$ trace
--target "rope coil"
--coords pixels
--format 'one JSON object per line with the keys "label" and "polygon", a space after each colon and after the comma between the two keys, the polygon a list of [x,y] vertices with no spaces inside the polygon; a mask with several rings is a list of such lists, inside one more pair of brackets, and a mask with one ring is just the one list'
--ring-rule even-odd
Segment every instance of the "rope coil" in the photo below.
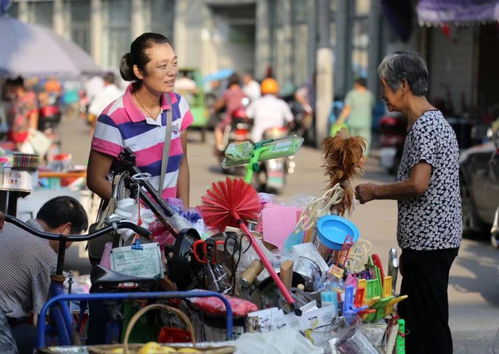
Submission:
{"label": "rope coil", "polygon": [[344,191],[338,182],[331,188],[326,191],[322,196],[315,198],[307,204],[298,221],[295,228],[295,232],[302,231],[306,231],[314,226],[318,218],[325,215],[329,214],[332,206],[339,204],[343,200],[344,196]]}

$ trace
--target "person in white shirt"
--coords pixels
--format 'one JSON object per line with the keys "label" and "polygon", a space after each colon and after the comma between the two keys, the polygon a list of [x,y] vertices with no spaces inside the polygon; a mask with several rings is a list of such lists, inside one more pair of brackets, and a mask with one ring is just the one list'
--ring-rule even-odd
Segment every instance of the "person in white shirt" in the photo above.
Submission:
{"label": "person in white shirt", "polygon": [[252,102],[247,108],[246,113],[249,118],[253,118],[252,140],[255,142],[262,140],[265,130],[278,127],[284,127],[293,121],[293,115],[286,102],[276,96],[279,91],[279,86],[276,80],[269,78],[263,80],[261,86],[261,93],[264,95]]}
{"label": "person in white shirt", "polygon": [[124,92],[115,85],[115,77],[114,73],[110,72],[103,77],[104,82],[104,86],[103,90],[95,95],[90,104],[89,109],[89,113],[97,117],[101,114],[104,109],[112,102],[118,98],[123,95]]}
{"label": "person in white shirt", "polygon": [[89,100],[93,100],[104,88],[104,82],[102,77],[97,75],[95,75],[85,82],[84,87]]}
{"label": "person in white shirt", "polygon": [[104,88],[98,93],[94,96],[90,103],[88,111],[89,114],[88,121],[91,127],[91,135],[93,132],[97,119],[99,116],[107,106],[118,98],[123,95],[124,91],[115,85],[115,76],[113,72],[109,72],[103,77],[104,84]]}
{"label": "person in white shirt", "polygon": [[251,74],[247,73],[242,78],[244,86],[243,85],[243,90],[246,95],[250,100],[250,101],[254,101],[255,100],[261,96],[260,86],[257,81],[254,80]]}

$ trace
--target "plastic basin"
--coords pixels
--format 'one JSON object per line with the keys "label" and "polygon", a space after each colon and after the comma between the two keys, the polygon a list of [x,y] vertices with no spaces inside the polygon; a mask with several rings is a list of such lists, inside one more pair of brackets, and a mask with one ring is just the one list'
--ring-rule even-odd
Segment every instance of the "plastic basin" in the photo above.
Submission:
{"label": "plastic basin", "polygon": [[317,224],[317,234],[321,243],[328,248],[335,250],[341,250],[346,237],[351,234],[353,242],[357,242],[359,235],[358,228],[350,221],[343,217],[335,215],[327,215],[318,219]]}

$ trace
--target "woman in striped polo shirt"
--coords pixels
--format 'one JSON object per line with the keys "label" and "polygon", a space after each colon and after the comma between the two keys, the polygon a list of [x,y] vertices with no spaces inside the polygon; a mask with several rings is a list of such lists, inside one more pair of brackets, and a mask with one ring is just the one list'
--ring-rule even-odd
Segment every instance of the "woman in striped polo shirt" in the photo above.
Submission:
{"label": "woman in striped polo shirt", "polygon": [[[171,43],[165,36],[155,33],[144,33],[132,42],[130,52],[123,56],[120,67],[120,72],[123,79],[131,82],[123,96],[108,105],[98,118],[89,156],[87,184],[89,188],[105,200],[110,199],[112,187],[108,177],[114,161],[125,147],[129,147],[135,153],[137,166],[143,171],[152,174],[151,182],[156,189],[161,190],[164,198],[180,198],[185,207],[189,207],[189,170],[186,152],[187,146],[187,128],[193,121],[188,104],[183,97],[173,92],[175,80],[178,71],[176,54]],[[167,109],[172,111],[172,125],[171,142],[168,162],[165,173],[163,186],[159,189],[163,151],[165,139]]]}
{"label": "woman in striped polo shirt", "polygon": [[[123,56],[120,67],[120,72],[123,79],[132,82],[122,96],[109,104],[98,118],[91,147],[87,171],[87,187],[105,200],[109,200],[112,192],[112,186],[108,178],[116,159],[122,150],[127,147],[135,153],[137,167],[143,171],[151,174],[151,184],[160,191],[163,198],[180,198],[185,207],[189,207],[189,171],[186,152],[187,146],[187,128],[192,122],[193,118],[186,100],[173,91],[177,70],[177,57],[170,41],[161,34],[151,33],[144,33],[132,42],[130,52]],[[96,301],[91,301],[87,344],[105,343],[106,327],[108,312],[106,305]],[[171,110],[172,123],[170,151],[163,184],[160,189],[162,158],[166,134],[167,110]],[[96,246],[94,254],[90,256],[92,265],[98,264],[101,252]],[[91,271],[94,277],[96,268]]]}

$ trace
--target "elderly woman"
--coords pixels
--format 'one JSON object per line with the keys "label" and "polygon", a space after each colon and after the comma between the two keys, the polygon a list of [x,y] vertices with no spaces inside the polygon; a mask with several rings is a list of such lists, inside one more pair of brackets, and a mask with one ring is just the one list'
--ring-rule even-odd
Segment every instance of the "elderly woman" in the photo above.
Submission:
{"label": "elderly woman", "polygon": [[356,186],[356,197],[363,203],[376,199],[398,199],[398,222],[397,239],[402,252],[400,263],[402,277],[401,293],[410,297],[399,305],[399,314],[405,319],[408,332],[406,339],[406,353],[452,353],[452,339],[448,324],[448,304],[447,289],[450,268],[460,246],[462,229],[458,168],[458,145],[454,131],[440,112],[431,105],[426,98],[428,83],[428,72],[424,60],[416,54],[407,52],[396,52],[386,56],[378,68],[379,75],[383,90],[383,97],[389,111],[398,111],[406,115],[408,122],[408,129],[401,163],[399,168],[397,182],[383,185],[369,183]]}

